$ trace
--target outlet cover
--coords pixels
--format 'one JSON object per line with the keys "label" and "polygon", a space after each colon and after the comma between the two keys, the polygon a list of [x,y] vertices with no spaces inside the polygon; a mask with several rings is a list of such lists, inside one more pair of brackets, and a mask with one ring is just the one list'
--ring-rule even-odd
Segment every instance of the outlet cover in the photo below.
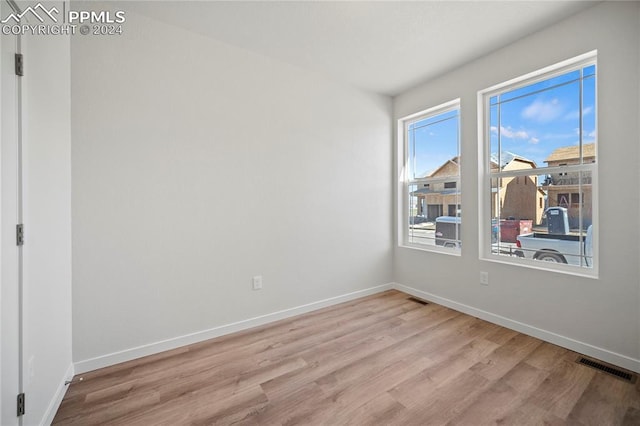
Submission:
{"label": "outlet cover", "polygon": [[252,286],[253,290],[258,290],[262,289],[263,283],[262,276],[254,276],[252,280]]}

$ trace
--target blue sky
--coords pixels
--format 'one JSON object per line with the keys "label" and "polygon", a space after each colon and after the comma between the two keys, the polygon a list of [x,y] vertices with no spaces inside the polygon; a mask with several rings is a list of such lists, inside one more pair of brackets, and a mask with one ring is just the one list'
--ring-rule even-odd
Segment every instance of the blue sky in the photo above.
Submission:
{"label": "blue sky", "polygon": [[[500,131],[500,147],[502,151],[508,151],[534,161],[538,167],[546,167],[545,159],[557,148],[566,146],[577,145],[580,139],[580,70],[561,75],[548,80],[524,87],[492,97],[490,101],[490,132],[492,153],[498,152],[498,135]],[[459,115],[454,111],[413,123],[409,135],[410,156],[414,155],[412,147],[415,141],[415,167],[410,167],[410,174],[415,169],[416,177],[422,177],[431,173],[446,161],[458,155],[457,138]],[[595,142],[595,65],[583,68],[584,76],[582,83],[582,127],[583,143]]]}
{"label": "blue sky", "polygon": [[[410,158],[415,158],[414,164],[409,164],[409,176],[412,178],[423,177],[430,174],[447,161],[458,155],[459,111],[454,110],[410,124],[409,131],[409,152]],[[413,150],[415,145],[415,157]]]}

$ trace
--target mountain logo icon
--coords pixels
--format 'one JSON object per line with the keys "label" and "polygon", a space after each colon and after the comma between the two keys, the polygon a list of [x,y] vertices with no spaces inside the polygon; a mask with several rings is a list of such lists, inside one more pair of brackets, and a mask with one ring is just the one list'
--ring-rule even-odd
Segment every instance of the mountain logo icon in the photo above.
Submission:
{"label": "mountain logo icon", "polygon": [[18,14],[12,13],[0,22],[3,24],[5,24],[13,19],[15,23],[19,23],[22,18],[29,14],[33,15],[37,19],[42,23],[44,22],[44,18],[48,16],[53,22],[57,23],[57,19],[55,15],[59,13],[58,9],[55,6],[50,9],[48,9],[39,3],[34,7],[29,6],[25,10]]}

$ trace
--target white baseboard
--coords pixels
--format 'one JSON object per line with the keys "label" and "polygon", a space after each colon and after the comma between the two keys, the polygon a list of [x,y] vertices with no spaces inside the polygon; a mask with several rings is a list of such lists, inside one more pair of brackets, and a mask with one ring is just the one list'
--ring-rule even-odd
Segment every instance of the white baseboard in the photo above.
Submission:
{"label": "white baseboard", "polygon": [[[244,320],[201,331],[81,361],[75,363],[67,374],[70,379],[74,374],[79,374],[131,360],[214,338],[273,322],[388,290],[394,289],[450,308],[534,337],[629,370],[640,373],[640,360],[626,356],[508,318],[420,290],[397,283],[386,284],[334,297]],[[45,419],[52,421],[67,387],[63,386],[58,391],[47,412]]]}
{"label": "white baseboard", "polygon": [[173,338],[85,360],[77,362],[74,365],[76,375],[127,361],[169,350],[251,328],[313,311],[319,309],[381,292],[392,289],[394,284],[389,283],[322,300],[291,308],[256,317]]}
{"label": "white baseboard", "polygon": [[70,364],[62,379],[59,384],[57,389],[39,425],[51,425],[63,399],[65,395],[67,389],[67,385],[66,383],[71,381],[74,375],[74,365]]}
{"label": "white baseboard", "polygon": [[393,283],[392,287],[397,290],[450,308],[455,310],[487,321],[520,332],[574,351],[603,361],[635,372],[640,373],[640,360],[636,359],[601,348],[564,336],[489,312],[420,290],[397,283]]}

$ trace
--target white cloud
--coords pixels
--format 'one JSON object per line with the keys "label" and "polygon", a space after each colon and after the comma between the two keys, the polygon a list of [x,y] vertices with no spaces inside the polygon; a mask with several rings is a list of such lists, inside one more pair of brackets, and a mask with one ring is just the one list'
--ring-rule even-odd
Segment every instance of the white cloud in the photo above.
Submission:
{"label": "white cloud", "polygon": [[[528,139],[529,135],[526,131],[522,130],[514,130],[510,127],[505,127],[501,126],[500,129],[501,136],[506,138],[513,139]],[[491,132],[497,134],[497,126],[491,126]]]}
{"label": "white cloud", "polygon": [[567,121],[571,120],[575,120],[579,119],[579,111],[577,110],[575,110],[570,112],[564,116],[564,120],[568,120]]}
{"label": "white cloud", "polygon": [[536,100],[528,106],[522,111],[522,117],[531,120],[542,123],[546,123],[554,120],[561,116],[564,111],[564,107],[560,104],[559,100],[554,98],[550,101],[546,101]]}
{"label": "white cloud", "polygon": [[[579,110],[575,110],[566,114],[564,117],[565,120],[576,120],[580,118]],[[593,107],[587,107],[583,109],[583,117],[588,115],[593,112]]]}
{"label": "white cloud", "polygon": [[[528,139],[529,143],[534,145],[539,143],[540,139],[531,135],[525,130],[513,130],[510,126],[506,127],[502,126],[500,128],[501,136],[505,138],[512,139],[520,139],[524,140]],[[498,131],[496,126],[491,126],[490,131],[496,135]]]}
{"label": "white cloud", "polygon": [[[594,129],[593,131],[586,133],[586,131],[583,135],[583,136],[591,138],[595,138],[596,136],[596,132]],[[580,130],[579,128],[575,128],[574,131],[575,135],[573,136],[580,136]]]}

